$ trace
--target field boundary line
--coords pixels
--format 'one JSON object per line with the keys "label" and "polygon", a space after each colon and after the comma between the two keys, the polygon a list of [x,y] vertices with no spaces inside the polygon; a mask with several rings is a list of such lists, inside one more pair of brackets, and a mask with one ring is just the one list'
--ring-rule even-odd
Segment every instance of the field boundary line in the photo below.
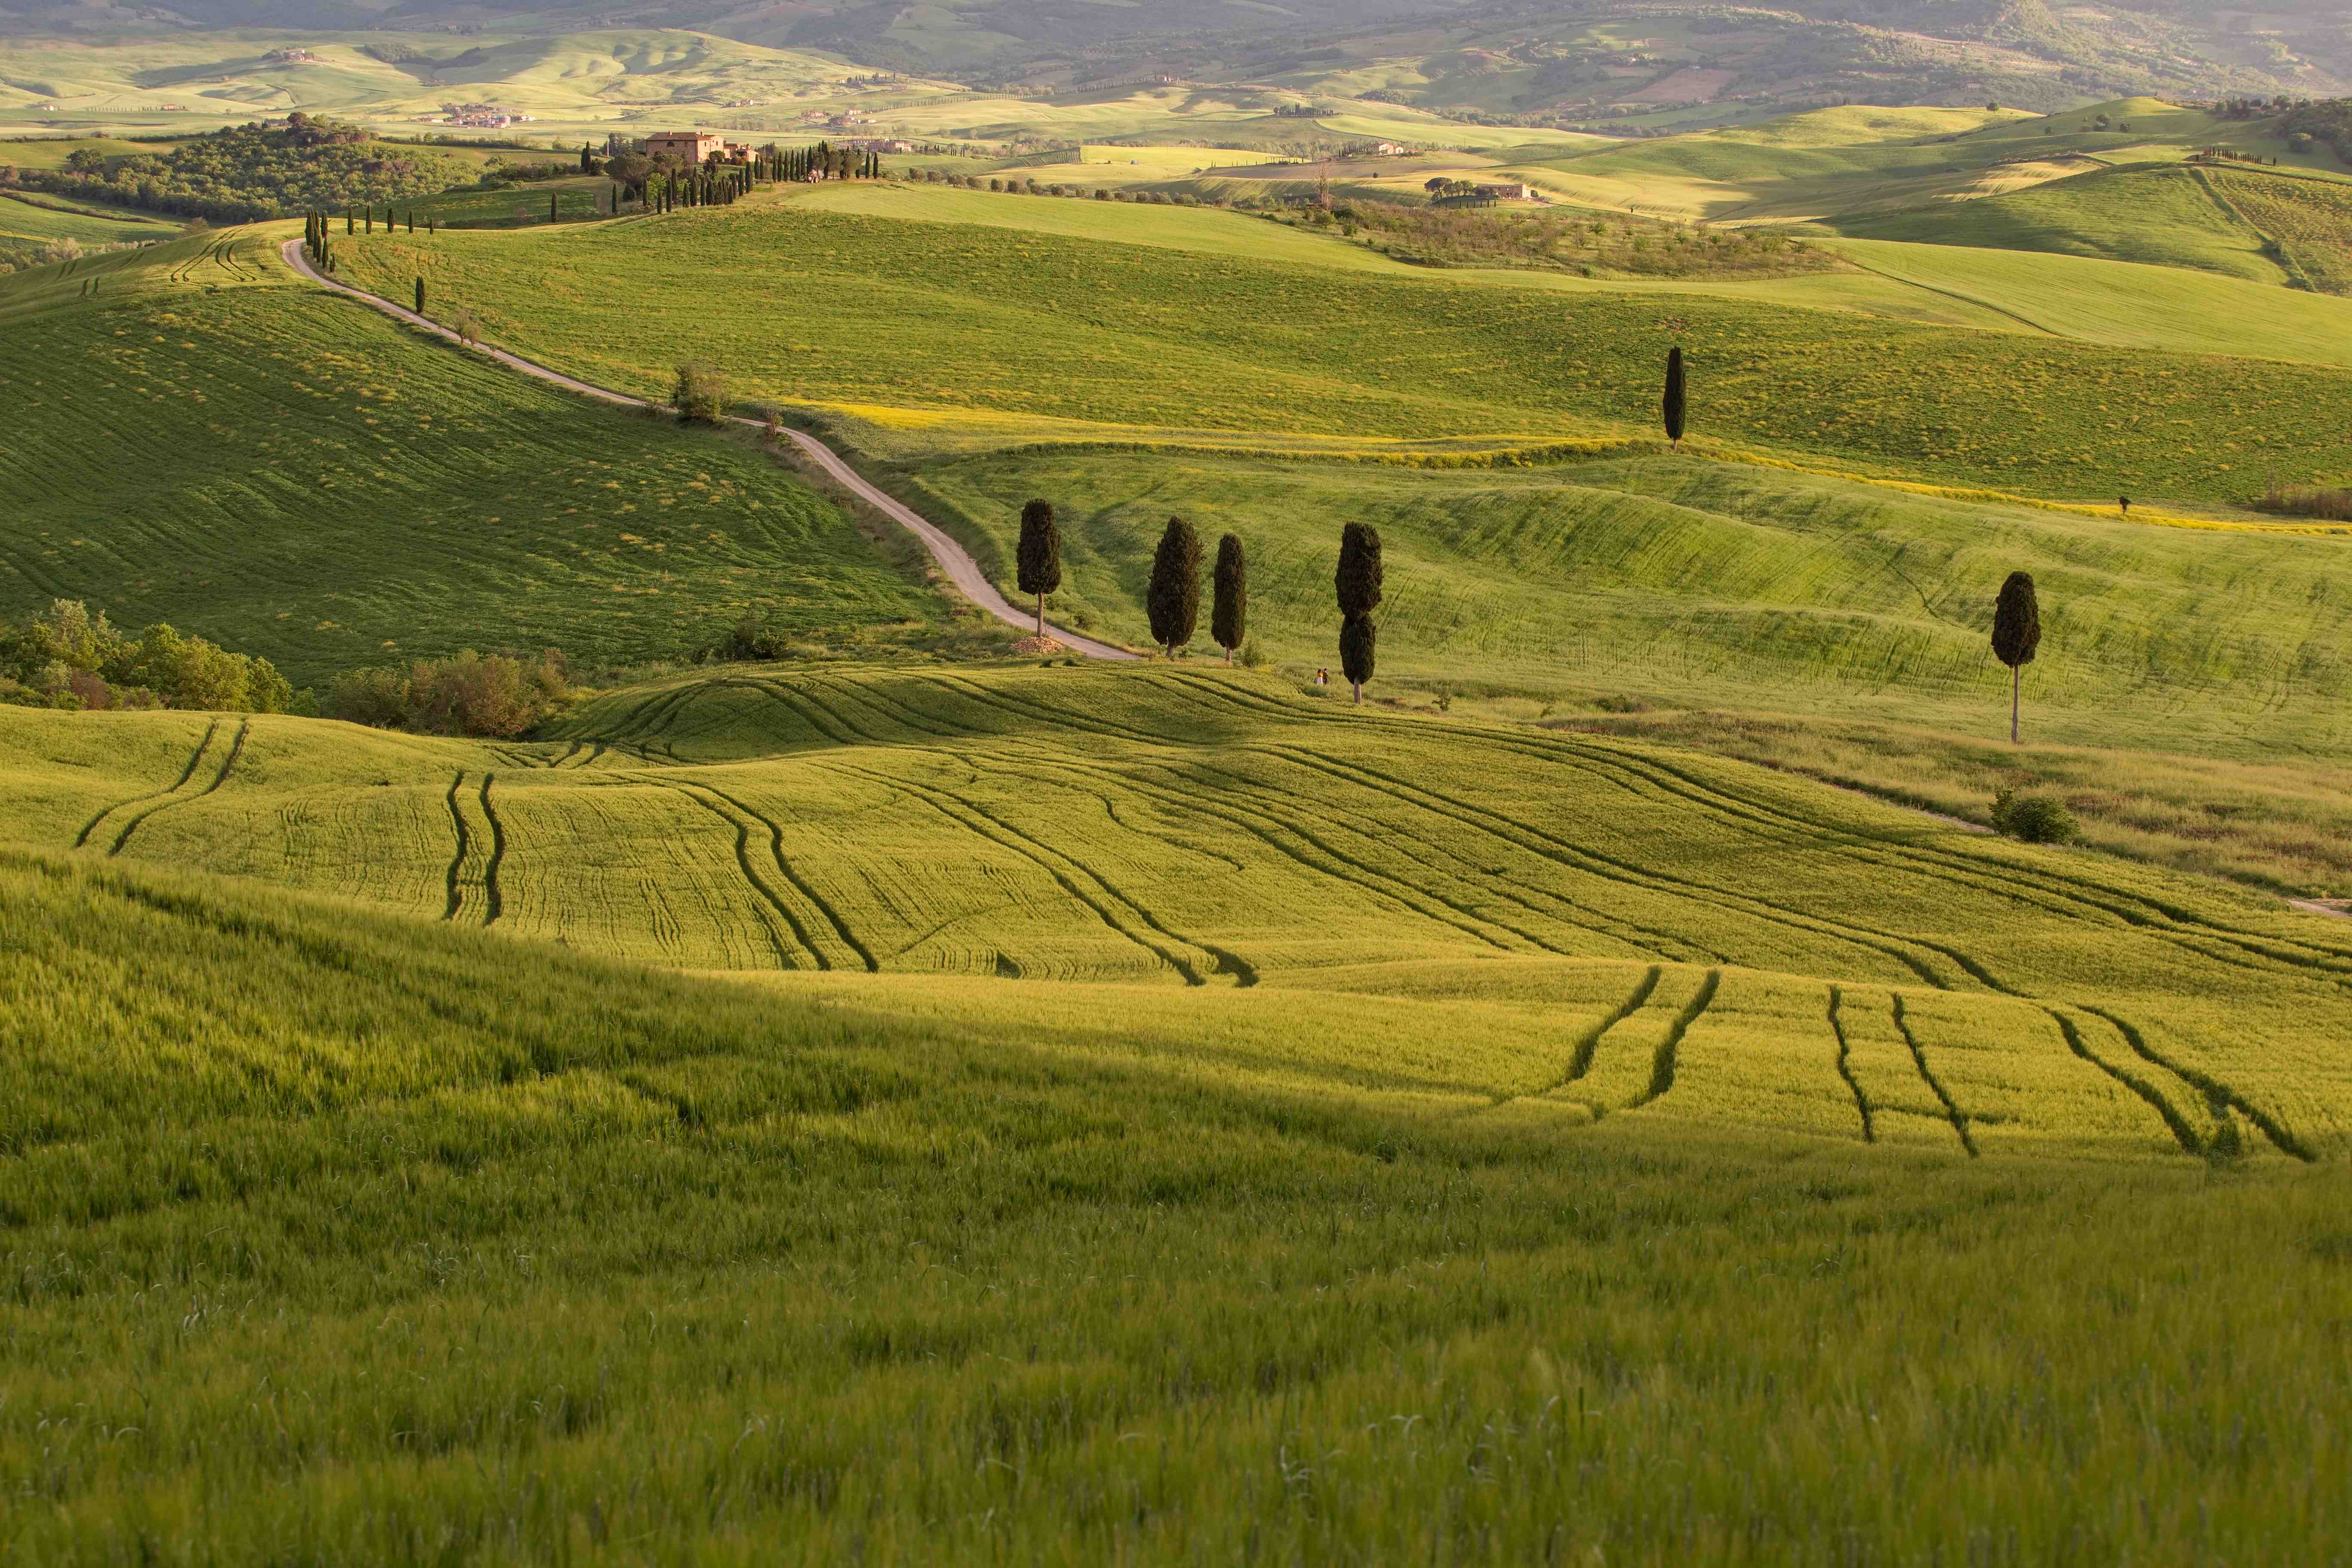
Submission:
{"label": "field boundary line", "polygon": [[[808,433],[787,426],[782,433],[835,482],[916,536],[952,586],[974,605],[1009,626],[1034,630],[1036,616],[1021,613],[996,589],[970,553],[949,534],[862,476],[829,446]],[[659,408],[649,400],[592,384],[495,346],[466,344],[454,331],[381,296],[327,277],[313,269],[298,239],[289,239],[279,249],[285,264],[297,274],[326,289],[353,298],[404,323],[475,352],[520,373],[604,402],[632,408]],[[1048,631],[1070,651],[1100,659],[1134,660],[1139,655],[1047,623]],[[738,416],[724,416],[730,422],[748,428],[764,429],[762,422]]]}

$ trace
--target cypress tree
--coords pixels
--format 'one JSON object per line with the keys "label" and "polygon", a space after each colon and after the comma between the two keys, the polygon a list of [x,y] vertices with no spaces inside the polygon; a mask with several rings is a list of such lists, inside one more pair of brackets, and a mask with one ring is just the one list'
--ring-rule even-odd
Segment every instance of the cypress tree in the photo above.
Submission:
{"label": "cypress tree", "polygon": [[1340,636],[1340,652],[1343,675],[1350,682],[1356,702],[1360,705],[1362,687],[1372,679],[1375,671],[1376,627],[1368,616],[1353,616],[1343,621]]}
{"label": "cypress tree", "polygon": [[1351,683],[1355,701],[1360,704],[1362,685],[1371,678],[1375,633],[1369,616],[1381,601],[1383,584],[1381,542],[1377,530],[1353,521],[1344,527],[1335,581],[1336,596],[1343,617],[1340,639],[1343,668]]}
{"label": "cypress tree", "polygon": [[415,213],[412,205],[406,216],[406,232],[412,236],[415,232]]}
{"label": "cypress tree", "polygon": [[1685,430],[1686,392],[1683,355],[1679,345],[1670,349],[1662,407],[1664,430],[1676,451]]}
{"label": "cypress tree", "polygon": [[426,293],[425,281],[420,275],[415,281],[415,313],[420,316],[425,314],[426,302]]}
{"label": "cypress tree", "polygon": [[435,214],[428,213],[428,235],[437,234],[437,219]]}
{"label": "cypress tree", "polygon": [[2037,597],[2032,578],[2024,572],[2012,572],[2003,584],[1997,600],[1991,640],[1996,657],[2012,671],[2012,743],[2019,742],[2022,667],[2035,658],[2041,633]]}
{"label": "cypress tree", "polygon": [[1179,648],[1191,640],[1196,626],[1199,605],[1201,553],[1198,537],[1192,526],[1179,516],[1171,518],[1157,549],[1146,596],[1147,614],[1153,638],[1173,660]]}
{"label": "cypress tree", "polygon": [[372,205],[365,209],[365,232],[371,236],[373,232],[373,217]]}
{"label": "cypress tree", "polygon": [[352,208],[346,207],[346,228],[347,236],[354,233],[356,220]]}
{"label": "cypress tree", "polygon": [[1045,595],[1059,590],[1061,579],[1059,554],[1060,543],[1054,509],[1049,501],[1034,498],[1024,506],[1016,560],[1018,590],[1034,595],[1036,607],[1036,634],[1042,638],[1044,632],[1042,601]]}
{"label": "cypress tree", "polygon": [[1224,649],[1228,666],[1244,639],[1246,622],[1245,556],[1242,542],[1233,533],[1222,535],[1213,571],[1213,596],[1212,615],[1212,638]]}
{"label": "cypress tree", "polygon": [[559,198],[558,194],[551,191],[549,219],[551,223],[558,221],[559,210]]}

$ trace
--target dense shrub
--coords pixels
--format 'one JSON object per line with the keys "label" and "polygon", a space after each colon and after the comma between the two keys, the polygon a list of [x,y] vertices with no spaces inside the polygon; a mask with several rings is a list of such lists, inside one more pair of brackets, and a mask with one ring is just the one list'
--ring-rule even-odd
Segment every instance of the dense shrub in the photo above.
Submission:
{"label": "dense shrub", "polygon": [[524,734],[571,700],[572,693],[562,655],[551,649],[530,663],[505,655],[482,656],[469,648],[450,658],[416,660],[405,669],[367,668],[335,678],[322,709],[326,716],[380,728],[399,728],[424,733],[511,738]]}
{"label": "dense shrub", "polygon": [[190,709],[270,712],[289,710],[295,700],[291,687],[268,660],[229,652],[202,638],[184,637],[166,623],[152,624],[132,637],[114,627],[104,615],[78,601],[60,601],[21,625],[0,622],[0,703],[73,709]]}
{"label": "dense shrub", "polygon": [[359,129],[296,115],[286,127],[267,129],[253,124],[197,136],[166,151],[107,159],[89,148],[78,149],[63,170],[19,170],[16,182],[26,187],[110,203],[232,223],[289,216],[310,209],[377,204],[436,194],[463,182],[465,167],[446,155],[374,140]]}
{"label": "dense shrub", "polygon": [[698,359],[677,365],[671,402],[681,423],[717,424],[723,417],[727,401],[727,388],[724,374],[717,366]]}
{"label": "dense shrub", "polygon": [[2065,805],[2051,795],[2021,795],[2004,789],[1997,794],[1991,813],[1992,825],[1998,831],[2025,842],[2042,844],[2072,843],[2080,837],[2079,824]]}

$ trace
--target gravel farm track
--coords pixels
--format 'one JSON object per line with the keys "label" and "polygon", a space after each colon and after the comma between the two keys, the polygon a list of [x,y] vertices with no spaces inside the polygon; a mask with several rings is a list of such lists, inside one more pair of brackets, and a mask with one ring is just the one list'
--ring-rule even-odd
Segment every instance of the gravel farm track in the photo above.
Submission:
{"label": "gravel farm track", "polygon": [[[1024,628],[1034,626],[1035,617],[1008,603],[974,560],[951,536],[856,472],[841,456],[814,436],[787,426],[782,433],[839,485],[916,535],[954,587],[980,608],[1010,625]],[[589,383],[494,346],[466,344],[456,331],[381,296],[331,279],[312,267],[299,240],[289,240],[279,249],[289,269],[329,289],[354,298],[411,326],[436,335],[457,346],[471,348],[512,369],[587,396],[630,407],[653,407],[646,400]],[[1132,659],[1136,654],[1047,623],[1050,634],[1069,650],[1097,659]],[[735,423],[757,428],[761,422],[739,416],[727,416]]]}

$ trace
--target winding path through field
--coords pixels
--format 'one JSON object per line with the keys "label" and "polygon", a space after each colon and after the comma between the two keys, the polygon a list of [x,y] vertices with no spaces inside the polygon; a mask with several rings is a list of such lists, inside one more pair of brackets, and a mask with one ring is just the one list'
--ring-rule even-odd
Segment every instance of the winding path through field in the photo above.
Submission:
{"label": "winding path through field", "polygon": [[[1011,605],[970,555],[951,536],[862,477],[833,449],[811,435],[786,426],[783,433],[833,480],[917,536],[953,586],[977,606],[1010,625],[1027,629],[1034,626],[1034,616]],[[290,269],[324,288],[354,298],[402,321],[465,346],[456,331],[383,297],[322,275],[311,266],[298,238],[281,246],[281,256]],[[630,407],[655,407],[646,399],[590,384],[499,348],[475,344],[478,352],[519,372],[605,402]],[[1048,624],[1048,631],[1071,651],[1103,659],[1133,659],[1139,655]],[[758,429],[760,421],[729,416],[733,422]]]}

